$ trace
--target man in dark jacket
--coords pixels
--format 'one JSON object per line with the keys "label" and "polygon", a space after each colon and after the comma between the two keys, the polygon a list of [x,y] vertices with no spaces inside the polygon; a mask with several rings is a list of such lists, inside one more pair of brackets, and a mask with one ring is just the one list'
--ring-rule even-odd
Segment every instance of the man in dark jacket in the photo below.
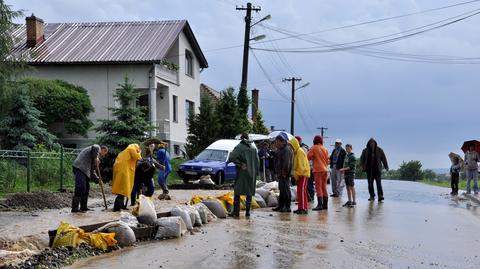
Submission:
{"label": "man in dark jacket", "polygon": [[378,196],[378,201],[380,202],[384,200],[383,191],[381,181],[381,172],[384,167],[388,172],[388,165],[386,157],[383,150],[378,146],[376,141],[372,137],[368,142],[366,147],[363,151],[360,159],[360,163],[363,170],[367,173],[368,185],[369,192],[370,196],[369,201],[373,201],[375,198],[375,193],[373,183],[374,179],[376,181]]}
{"label": "man in dark jacket", "polygon": [[273,209],[274,211],[285,212],[291,212],[290,205],[291,201],[290,178],[293,172],[293,152],[291,148],[287,144],[287,137],[280,135],[275,138],[276,149],[278,149],[275,156],[274,166],[276,175],[277,175],[280,194],[278,205],[277,207]]}
{"label": "man in dark jacket", "polygon": [[246,213],[246,217],[250,216],[252,197],[255,193],[256,180],[259,168],[259,161],[257,149],[249,139],[248,134],[241,134],[241,141],[234,149],[231,153],[228,161],[234,163],[236,167],[236,177],[234,185],[234,206],[233,211],[229,216],[239,217],[240,207],[240,195],[246,195],[246,201],[245,205]]}
{"label": "man in dark jacket", "polygon": [[335,147],[330,156],[330,164],[331,172],[330,176],[331,180],[332,193],[331,197],[340,197],[343,193],[343,189],[345,185],[344,178],[344,172],[340,170],[343,168],[345,156],[346,156],[346,151],[342,147],[342,141],[339,139],[335,139]]}

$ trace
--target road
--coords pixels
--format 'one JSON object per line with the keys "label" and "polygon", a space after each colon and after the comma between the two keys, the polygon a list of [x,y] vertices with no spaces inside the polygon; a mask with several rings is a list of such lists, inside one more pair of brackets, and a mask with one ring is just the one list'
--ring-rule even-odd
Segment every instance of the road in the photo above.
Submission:
{"label": "road", "polygon": [[366,181],[357,181],[359,196],[357,208],[353,209],[342,208],[340,198],[331,202],[329,212],[311,212],[307,215],[281,214],[265,209],[254,211],[251,218],[219,220],[202,228],[202,232],[186,236],[180,239],[141,243],[137,246],[108,254],[79,261],[68,268],[478,268],[480,263],[478,250],[480,237],[478,232],[480,217],[478,205],[466,199],[450,198],[448,189],[411,182],[391,181],[384,181],[385,203],[367,202]]}

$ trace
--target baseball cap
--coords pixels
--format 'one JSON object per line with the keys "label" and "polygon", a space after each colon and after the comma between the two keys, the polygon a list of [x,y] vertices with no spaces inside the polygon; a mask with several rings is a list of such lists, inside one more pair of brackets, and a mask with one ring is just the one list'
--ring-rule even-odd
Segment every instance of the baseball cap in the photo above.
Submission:
{"label": "baseball cap", "polygon": [[342,144],[342,140],[338,138],[335,140],[335,143],[339,143]]}

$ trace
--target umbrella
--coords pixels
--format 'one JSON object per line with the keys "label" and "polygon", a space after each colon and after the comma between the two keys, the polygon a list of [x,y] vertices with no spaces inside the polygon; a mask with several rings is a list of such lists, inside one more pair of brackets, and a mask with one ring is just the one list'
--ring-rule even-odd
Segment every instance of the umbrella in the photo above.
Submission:
{"label": "umbrella", "polygon": [[464,160],[462,159],[460,155],[456,154],[457,153],[450,152],[448,155],[452,163],[453,163],[454,158],[458,158],[459,161],[462,167],[463,167]]}
{"label": "umbrella", "polygon": [[274,140],[278,135],[282,135],[287,141],[295,137],[293,135],[284,131],[272,131],[268,136],[268,137],[270,140]]}
{"label": "umbrella", "polygon": [[469,141],[465,141],[462,146],[461,148],[463,152],[467,152],[471,144],[472,146],[472,143],[475,147],[475,151],[478,153],[480,153],[480,141],[475,140],[471,140]]}
{"label": "umbrella", "polygon": [[147,146],[151,144],[159,144],[163,143],[163,141],[155,137],[151,137],[147,139],[142,143],[146,146]]}
{"label": "umbrella", "polygon": [[[248,134],[250,142],[251,141],[257,142],[255,141],[269,140],[269,136],[261,134]],[[242,135],[238,135],[234,138],[238,140],[239,140],[241,136]]]}

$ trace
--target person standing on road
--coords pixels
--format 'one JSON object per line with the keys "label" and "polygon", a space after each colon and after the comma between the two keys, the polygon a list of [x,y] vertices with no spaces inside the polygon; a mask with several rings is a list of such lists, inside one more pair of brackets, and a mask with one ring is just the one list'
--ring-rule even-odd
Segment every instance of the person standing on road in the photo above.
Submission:
{"label": "person standing on road", "polygon": [[387,160],[384,151],[378,146],[376,141],[372,137],[368,142],[366,147],[363,151],[360,159],[360,163],[363,170],[367,173],[368,187],[369,192],[370,196],[369,201],[374,201],[375,197],[375,194],[373,182],[375,181],[377,186],[378,198],[379,203],[384,200],[383,191],[381,181],[381,172],[384,167],[387,171],[389,170]]}
{"label": "person standing on road", "polygon": [[324,210],[328,209],[328,192],[327,188],[328,172],[328,166],[329,158],[328,151],[323,145],[323,137],[318,135],[314,137],[313,143],[313,147],[309,151],[307,155],[308,159],[313,161],[313,171],[317,196],[317,206],[313,210],[315,211],[320,210]]}
{"label": "person standing on road", "polygon": [[345,173],[345,182],[347,190],[348,201],[342,206],[344,207],[348,207],[352,208],[356,206],[356,194],[354,186],[355,171],[356,163],[356,159],[354,154],[352,151],[353,148],[351,144],[347,144],[345,147],[347,154],[345,158],[344,166],[341,170]]}
{"label": "person standing on road", "polygon": [[155,144],[151,143],[153,144],[148,145],[144,152],[145,152],[142,160],[138,161],[136,170],[135,171],[134,184],[133,189],[131,195],[131,205],[134,206],[138,195],[139,195],[143,187],[147,189],[142,194],[148,197],[152,197],[155,189],[154,184],[153,178],[154,174],[156,168],[163,168],[163,166],[158,163],[153,156],[154,154]]}
{"label": "person standing on road", "polygon": [[332,194],[331,197],[340,197],[343,193],[343,189],[345,185],[344,178],[344,172],[340,170],[343,168],[345,156],[346,156],[346,151],[342,147],[342,141],[339,139],[335,139],[335,147],[330,157],[331,179]]}
{"label": "person standing on road", "polygon": [[240,195],[246,195],[245,207],[246,211],[245,216],[250,218],[250,213],[252,198],[255,193],[257,174],[259,170],[259,162],[258,153],[256,148],[249,139],[248,134],[244,133],[241,136],[241,141],[234,149],[231,153],[228,161],[234,163],[236,167],[236,177],[234,185],[234,201],[233,210],[230,216],[235,217],[239,217],[240,211]]}
{"label": "person standing on road", "polygon": [[260,173],[262,178],[264,182],[269,182],[271,181],[270,168],[270,158],[269,147],[267,142],[263,142],[265,143],[262,143],[262,146],[258,153],[260,161]]}
{"label": "person standing on road", "polygon": [[452,164],[450,169],[451,179],[451,186],[452,190],[451,195],[458,195],[458,189],[459,177],[462,166],[460,160],[458,156],[453,156],[452,160],[451,158]]}
{"label": "person standing on road", "polygon": [[274,162],[276,176],[277,176],[280,194],[279,199],[278,206],[272,209],[273,211],[286,212],[291,212],[290,205],[291,201],[290,178],[292,174],[293,166],[293,152],[290,146],[287,145],[287,136],[281,134],[276,137],[275,141],[275,145],[277,149],[275,157],[275,164]]}
{"label": "person standing on road", "polygon": [[471,180],[475,181],[474,182],[474,194],[478,194],[479,190],[478,183],[478,163],[480,159],[479,155],[475,149],[475,145],[471,143],[468,150],[465,154],[465,167],[467,179],[467,194],[471,194]]}
{"label": "person standing on road", "polygon": [[170,157],[170,155],[166,148],[168,147],[168,143],[163,142],[159,145],[159,149],[157,153],[157,160],[158,162],[161,166],[159,171],[158,180],[159,187],[162,189],[163,193],[159,195],[158,199],[162,200],[163,199],[170,200],[169,191],[167,184],[167,179],[172,169]]}
{"label": "person standing on road", "polygon": [[310,176],[310,167],[308,159],[304,149],[300,147],[300,143],[298,142],[297,138],[292,138],[289,142],[293,149],[294,159],[294,177],[297,183],[297,193],[298,209],[293,212],[299,214],[308,214],[308,201],[307,186],[308,180]]}
{"label": "person standing on road", "polygon": [[130,197],[133,188],[135,171],[137,166],[137,161],[142,159],[140,146],[137,144],[131,144],[125,149],[119,153],[115,161],[113,168],[112,193],[117,195],[114,203],[114,207],[113,211],[119,211],[122,209],[126,209],[125,197]]}
{"label": "person standing on road", "polygon": [[[90,210],[87,206],[90,187],[89,180],[99,180],[99,176],[96,172],[96,170],[99,171],[100,157],[106,156],[108,152],[108,148],[105,146],[100,146],[94,143],[94,145],[84,148],[79,154],[74,161],[72,167],[73,173],[75,177],[75,182],[74,195],[72,199],[72,207],[71,212],[73,213],[89,211]],[[103,184],[100,180],[98,184]]]}
{"label": "person standing on road", "polygon": [[[313,163],[310,159],[309,161],[310,170],[310,175],[308,179],[307,186],[307,198],[308,202],[312,202],[314,200],[315,194],[315,186],[313,172],[312,167],[313,169]],[[295,137],[298,141],[299,142],[301,147],[304,151],[307,155],[309,151],[309,149],[308,145],[307,145],[302,142],[302,138],[299,136],[295,136]]]}

